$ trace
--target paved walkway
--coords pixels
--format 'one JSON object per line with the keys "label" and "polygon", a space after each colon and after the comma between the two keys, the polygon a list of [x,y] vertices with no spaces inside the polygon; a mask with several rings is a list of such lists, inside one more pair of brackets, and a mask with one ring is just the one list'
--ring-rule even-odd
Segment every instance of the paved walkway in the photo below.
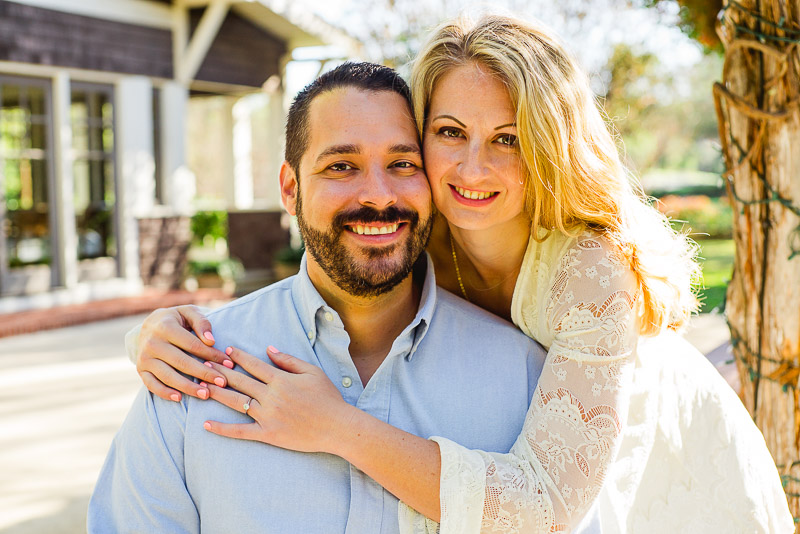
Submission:
{"label": "paved walkway", "polygon": [[[77,534],[85,532],[85,516],[89,496],[112,439],[140,386],[138,376],[124,355],[123,334],[144,317],[140,315],[0,339],[0,446],[0,534]],[[721,317],[703,316],[698,319],[688,337],[702,351],[723,354],[717,359],[724,363],[724,345],[728,333]]]}
{"label": "paved walkway", "polygon": [[0,438],[0,532],[6,534],[85,533],[85,516],[88,499],[111,441],[139,388],[139,380],[134,368],[124,355],[123,334],[143,319],[141,315],[0,339]]}
{"label": "paved walkway", "polygon": [[176,290],[168,291],[153,289],[147,289],[139,295],[98,301],[92,301],[81,304],[62,306],[56,308],[28,310],[9,314],[0,314],[0,338],[4,337],[37,332],[137,314],[148,313],[154,309],[192,303],[206,305],[211,302],[229,299],[230,295],[222,289],[202,289],[192,292]]}

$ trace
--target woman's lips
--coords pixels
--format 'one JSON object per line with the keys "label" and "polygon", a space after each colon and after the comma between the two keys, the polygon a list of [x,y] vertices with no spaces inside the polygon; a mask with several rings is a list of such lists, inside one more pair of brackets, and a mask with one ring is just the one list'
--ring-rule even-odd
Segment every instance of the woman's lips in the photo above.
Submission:
{"label": "woman's lips", "polygon": [[497,196],[499,192],[493,191],[482,191],[472,190],[449,184],[448,184],[453,195],[460,203],[471,206],[483,206],[493,201]]}

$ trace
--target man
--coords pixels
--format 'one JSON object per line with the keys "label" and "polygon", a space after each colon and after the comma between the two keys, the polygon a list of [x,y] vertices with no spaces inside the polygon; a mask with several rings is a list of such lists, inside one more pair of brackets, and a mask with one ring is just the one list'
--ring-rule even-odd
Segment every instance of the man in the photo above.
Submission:
{"label": "man", "polygon": [[[507,452],[519,433],[544,360],[542,349],[512,326],[436,287],[432,264],[423,252],[432,221],[431,201],[405,83],[390,68],[363,64],[346,64],[320,77],[296,97],[288,116],[286,161],[281,170],[281,193],[286,210],[296,215],[308,250],[298,275],[242,298],[209,314],[218,347],[234,346],[260,356],[269,345],[319,366],[334,382],[346,401],[382,420],[419,436],[441,435],[469,447]],[[143,390],[114,441],[90,503],[89,532],[188,532],[397,533],[397,499],[340,457],[294,452],[256,442],[224,438],[203,429],[204,421],[247,422],[249,417],[215,402],[186,396],[179,402],[165,401]],[[492,366],[483,362],[491,354]]]}

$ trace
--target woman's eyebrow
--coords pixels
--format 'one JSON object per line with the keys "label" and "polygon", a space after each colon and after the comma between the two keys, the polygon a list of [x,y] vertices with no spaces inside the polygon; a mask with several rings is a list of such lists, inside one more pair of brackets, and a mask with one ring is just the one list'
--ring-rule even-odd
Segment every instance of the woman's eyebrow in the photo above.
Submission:
{"label": "woman's eyebrow", "polygon": [[510,127],[516,127],[516,123],[515,122],[511,122],[513,123],[510,123],[502,125],[496,127],[495,130],[499,130],[503,128]]}
{"label": "woman's eyebrow", "polygon": [[461,127],[466,128],[465,124],[454,117],[450,115],[440,115],[431,120],[448,119],[449,119],[459,124]]}

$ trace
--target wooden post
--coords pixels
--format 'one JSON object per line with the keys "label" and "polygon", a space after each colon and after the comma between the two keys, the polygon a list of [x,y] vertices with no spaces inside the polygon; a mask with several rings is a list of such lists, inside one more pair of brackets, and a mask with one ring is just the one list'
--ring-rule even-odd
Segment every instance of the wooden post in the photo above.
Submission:
{"label": "wooden post", "polygon": [[714,93],[723,152],[728,170],[725,174],[728,194],[734,208],[733,230],[736,248],[733,276],[727,294],[726,312],[731,330],[734,354],[741,377],[743,401],[761,430],[778,466],[793,516],[800,517],[800,407],[798,403],[798,377],[800,373],[800,0],[724,0],[718,32],[725,48],[725,60],[722,83],[715,84]]}

